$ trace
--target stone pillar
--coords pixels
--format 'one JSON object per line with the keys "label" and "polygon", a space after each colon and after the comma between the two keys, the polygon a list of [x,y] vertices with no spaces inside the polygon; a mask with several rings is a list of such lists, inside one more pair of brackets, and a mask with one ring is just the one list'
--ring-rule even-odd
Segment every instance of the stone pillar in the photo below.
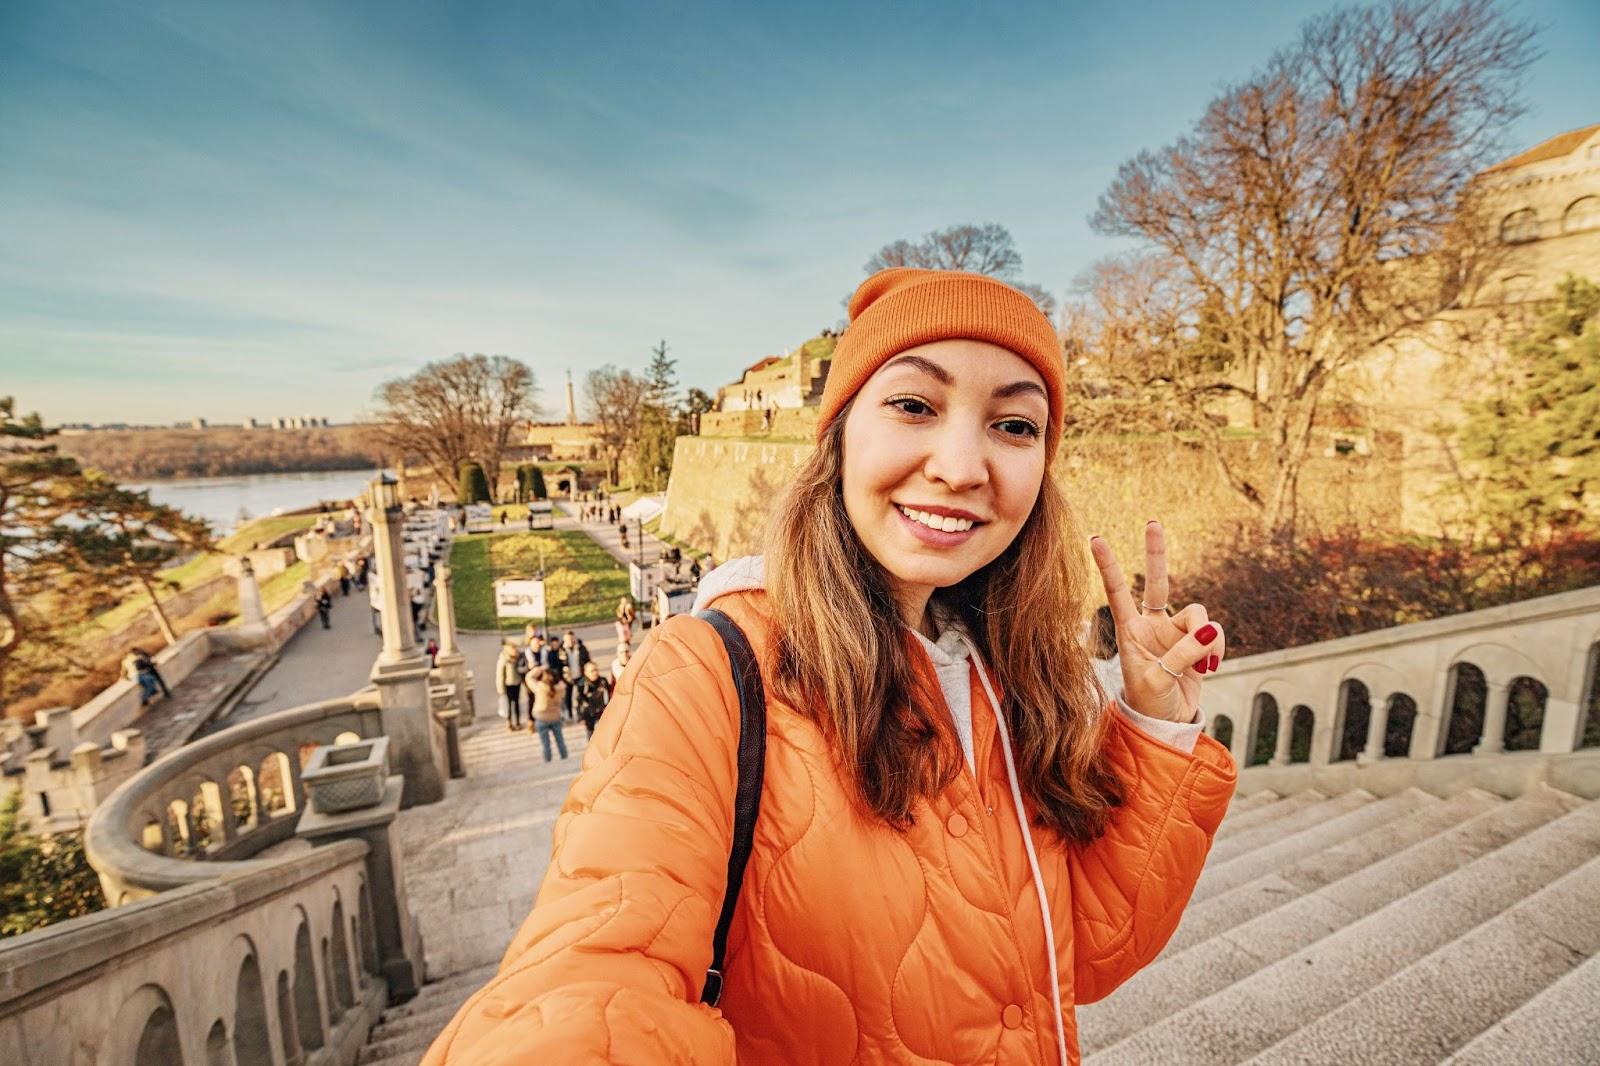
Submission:
{"label": "stone pillar", "polygon": [[1504,749],[1504,734],[1508,710],[1509,684],[1496,680],[1486,680],[1485,713],[1482,740],[1472,750],[1473,755],[1501,753]]}
{"label": "stone pillar", "polygon": [[238,563],[237,588],[239,608],[238,629],[239,636],[247,646],[259,646],[270,642],[270,632],[259,587],[249,557],[241,556]]}
{"label": "stone pillar", "polygon": [[1365,747],[1357,756],[1357,765],[1368,765],[1384,758],[1384,744],[1387,728],[1390,694],[1369,694],[1369,723]]}
{"label": "stone pillar", "polygon": [[424,982],[423,938],[409,906],[405,883],[401,844],[393,823],[402,802],[402,794],[410,784],[400,775],[388,776],[382,798],[376,805],[328,815],[310,808],[301,817],[295,833],[316,846],[344,839],[363,839],[369,848],[366,864],[371,910],[370,920],[377,944],[379,970],[386,980],[391,1004],[412,998]]}
{"label": "stone pillar", "polygon": [[470,675],[465,666],[465,655],[459,650],[453,598],[453,572],[448,564],[442,563],[436,567],[434,583],[440,635],[440,647],[435,659],[435,666],[440,675],[455,688],[457,696],[455,705],[461,711],[460,725],[471,725],[475,717],[475,700]]}
{"label": "stone pillar", "polygon": [[403,519],[396,483],[382,476],[371,483],[371,512],[376,568],[380,583],[383,647],[369,675],[378,692],[382,731],[390,740],[390,761],[405,779],[403,807],[436,802],[444,797],[444,782],[448,773],[442,726],[434,720],[431,708],[428,659],[416,646],[405,577],[401,538]]}
{"label": "stone pillar", "polygon": [[101,749],[91,741],[84,741],[73,748],[70,756],[77,817],[86,822],[100,800],[98,785],[103,776]]}

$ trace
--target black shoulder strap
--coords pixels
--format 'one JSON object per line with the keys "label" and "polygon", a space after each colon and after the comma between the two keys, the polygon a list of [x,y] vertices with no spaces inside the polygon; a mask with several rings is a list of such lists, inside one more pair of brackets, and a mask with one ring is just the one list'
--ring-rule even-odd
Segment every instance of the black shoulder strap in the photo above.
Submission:
{"label": "black shoulder strap", "polygon": [[764,776],[766,710],[763,684],[755,655],[744,633],[724,612],[711,608],[695,612],[695,616],[711,624],[723,641],[731,663],[732,675],[740,706],[740,729],[738,749],[738,778],[734,807],[734,828],[725,895],[713,942],[713,955],[700,1001],[716,1007],[722,992],[726,942],[752,846]]}

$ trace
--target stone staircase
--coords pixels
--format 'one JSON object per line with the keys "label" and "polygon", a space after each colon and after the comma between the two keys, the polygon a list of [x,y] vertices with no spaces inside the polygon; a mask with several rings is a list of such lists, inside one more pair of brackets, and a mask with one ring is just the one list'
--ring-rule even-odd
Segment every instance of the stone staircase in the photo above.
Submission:
{"label": "stone staircase", "polygon": [[413,1066],[420,1061],[429,1046],[466,1000],[489,982],[498,969],[495,964],[451,976],[425,985],[415,997],[406,1003],[386,1008],[355,1061],[359,1066]]}
{"label": "stone staircase", "polygon": [[1078,1009],[1081,1049],[1087,1066],[1166,1064],[1562,1064],[1600,1064],[1600,803],[1542,785],[1513,800],[1472,789],[1444,799],[1416,788],[1381,798],[1360,790],[1331,797],[1310,790],[1281,798],[1265,791],[1237,799],[1222,825],[1184,921],[1162,954],[1106,1000]]}

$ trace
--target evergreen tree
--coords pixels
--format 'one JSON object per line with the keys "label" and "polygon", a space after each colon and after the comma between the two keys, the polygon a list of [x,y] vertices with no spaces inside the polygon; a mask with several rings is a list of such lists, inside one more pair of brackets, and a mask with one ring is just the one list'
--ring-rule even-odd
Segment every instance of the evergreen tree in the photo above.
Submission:
{"label": "evergreen tree", "polygon": [[544,500],[548,498],[546,486],[542,469],[536,465],[530,465],[528,474],[529,500]]}
{"label": "evergreen tree", "polygon": [[1593,494],[1600,489],[1600,285],[1570,275],[1557,287],[1557,298],[1529,335],[1506,344],[1510,368],[1485,399],[1465,403],[1467,418],[1458,434],[1464,458],[1476,469],[1480,513],[1509,540],[1522,540],[1558,529],[1596,525]]}
{"label": "evergreen tree", "polygon": [[12,789],[0,806],[0,938],[17,935],[57,922],[103,910],[104,898],[98,877],[85,858],[81,832],[39,836],[26,832],[20,818],[21,789]]}
{"label": "evergreen tree", "polygon": [[458,501],[463,504],[490,503],[494,502],[491,497],[486,476],[481,465],[473,460],[460,464],[458,483],[460,487]]}

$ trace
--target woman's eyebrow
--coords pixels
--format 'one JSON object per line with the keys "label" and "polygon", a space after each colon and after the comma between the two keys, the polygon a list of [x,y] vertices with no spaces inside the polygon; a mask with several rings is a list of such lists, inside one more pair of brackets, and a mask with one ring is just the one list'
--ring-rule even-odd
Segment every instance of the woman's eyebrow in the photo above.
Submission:
{"label": "woman's eyebrow", "polygon": [[898,357],[890,362],[887,366],[898,366],[902,365],[918,369],[929,375],[942,384],[948,386],[953,384],[954,380],[950,373],[936,363],[922,356],[907,354]]}
{"label": "woman's eyebrow", "polygon": [[1033,393],[1048,404],[1048,396],[1043,387],[1034,382],[1026,381],[1019,381],[996,388],[992,394],[992,398],[999,399],[1004,399],[1027,393]]}

